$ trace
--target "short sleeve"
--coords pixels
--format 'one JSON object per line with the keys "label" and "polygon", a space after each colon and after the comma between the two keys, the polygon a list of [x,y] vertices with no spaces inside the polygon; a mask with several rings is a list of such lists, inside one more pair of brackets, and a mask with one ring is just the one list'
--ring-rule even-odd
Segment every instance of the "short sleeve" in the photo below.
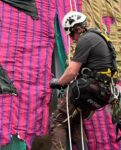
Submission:
{"label": "short sleeve", "polygon": [[79,62],[83,64],[87,62],[88,57],[91,50],[91,46],[90,41],[89,39],[85,37],[81,37],[78,42],[76,47],[74,56],[72,60],[73,61]]}

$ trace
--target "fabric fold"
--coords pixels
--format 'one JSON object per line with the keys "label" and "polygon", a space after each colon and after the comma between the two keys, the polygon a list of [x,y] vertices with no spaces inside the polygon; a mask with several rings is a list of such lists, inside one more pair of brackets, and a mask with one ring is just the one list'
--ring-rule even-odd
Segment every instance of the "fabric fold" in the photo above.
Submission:
{"label": "fabric fold", "polygon": [[14,7],[15,7],[20,10],[25,12],[25,13],[29,15],[34,19],[38,19],[38,14],[35,2],[35,0],[23,0],[25,1],[21,0],[2,0],[2,1],[7,3]]}

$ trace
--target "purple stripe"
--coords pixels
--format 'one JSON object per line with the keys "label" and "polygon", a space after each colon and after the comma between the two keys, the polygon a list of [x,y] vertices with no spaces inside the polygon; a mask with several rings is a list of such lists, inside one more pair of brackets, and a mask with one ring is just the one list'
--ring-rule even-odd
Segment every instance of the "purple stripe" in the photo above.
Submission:
{"label": "purple stripe", "polygon": [[[21,80],[20,84],[20,88],[19,93],[21,96],[19,96],[18,103],[18,116],[17,119],[18,117],[17,126],[17,130],[19,130],[20,119],[21,109],[22,98],[22,94],[23,86],[24,82],[22,82],[23,76],[24,72],[23,74],[24,70],[24,53],[21,54],[23,54],[22,57],[21,69],[21,73],[20,77],[21,75],[20,82]],[[23,47],[26,48],[26,44],[27,34],[28,20],[28,16],[26,14],[25,25],[24,38],[24,40]]]}
{"label": "purple stripe", "polygon": [[58,13],[58,9],[57,0],[55,0],[56,9],[57,15]]}
{"label": "purple stripe", "polygon": [[[94,125],[94,122],[93,119],[91,119],[89,121],[90,124],[87,123],[86,120],[84,121],[84,125],[85,126],[84,129],[85,129],[86,137],[87,137],[87,139],[89,142],[87,142],[88,145],[87,146],[88,146],[89,150],[92,150],[92,147],[96,147],[96,149],[95,150],[99,150],[97,149],[97,139],[95,135],[95,125]],[[91,129],[89,129],[93,131],[93,135],[92,134],[90,135],[90,131],[88,131],[88,125],[90,125],[91,126]],[[93,143],[94,146],[92,146],[92,143],[90,143],[90,139],[93,139],[94,138],[94,141],[95,143]],[[94,144],[95,144],[95,145]],[[93,150],[94,150],[94,149]]]}
{"label": "purple stripe", "polygon": [[[66,9],[64,8],[66,8],[65,5],[65,0],[63,0],[63,7],[64,13],[66,13]],[[59,7],[58,6],[58,8],[59,8]]]}
{"label": "purple stripe", "polygon": [[[47,72],[48,58],[48,52],[49,48],[50,44],[49,46],[50,40],[49,36],[48,37],[48,39],[46,51],[46,58],[44,67],[45,69],[44,79],[44,83],[43,88],[44,86],[42,101],[42,121],[40,123],[40,129],[41,127],[40,131],[41,135],[43,132],[42,128],[43,129],[42,127],[44,126],[42,124],[44,123],[43,119],[44,113],[43,115],[44,111],[44,107],[46,92],[46,88],[47,84],[46,86],[47,80]],[[50,36],[50,0],[48,0],[48,15],[47,13],[48,19],[48,24],[47,22],[48,26],[48,36],[49,34]]]}
{"label": "purple stripe", "polygon": [[[0,42],[1,44],[2,34],[2,28],[4,21],[4,13],[2,13],[1,22],[1,28],[0,32],[1,30],[0,37]],[[4,12],[4,3],[2,3],[2,12]],[[1,50],[1,49],[0,48],[0,50]]]}
{"label": "purple stripe", "polygon": [[[66,14],[67,13],[65,7],[65,1],[63,0],[63,6],[64,14]],[[58,17],[60,29],[62,28],[62,20],[60,20],[60,17]],[[66,36],[66,41],[68,41],[68,36]],[[64,43],[64,39],[62,38],[63,43]]]}
{"label": "purple stripe", "polygon": [[120,150],[121,150],[121,140],[118,145],[119,149]]}
{"label": "purple stripe", "polygon": [[[39,92],[39,88],[38,83],[40,79],[40,76],[38,76],[38,80],[36,80],[36,89],[37,93],[36,91],[35,104],[36,102],[35,109],[35,116],[34,131],[35,131],[37,127],[37,120],[39,116],[40,118],[40,114],[36,113],[38,112],[36,111],[40,109],[38,103]],[[40,47],[42,42],[42,37],[41,32],[42,34],[43,24],[41,20],[40,21],[40,34],[39,38],[40,36],[39,40],[39,44],[40,46],[38,46],[38,62],[37,63],[39,67],[38,72],[37,74],[40,75],[40,71],[42,66],[40,65],[41,63],[41,48]],[[42,8],[44,7],[42,7],[43,5],[42,0],[41,2],[40,10],[40,14],[41,16],[43,12]]]}
{"label": "purple stripe", "polygon": [[[8,56],[9,58],[10,52],[10,35],[11,37],[10,31],[12,18],[12,7],[10,7],[10,11],[9,15],[10,13],[9,20],[9,26],[8,33],[7,44],[7,48],[5,60],[7,60]],[[7,71],[7,61],[4,66]]]}
{"label": "purple stripe", "polygon": [[[10,22],[9,21],[8,38],[7,38],[8,40],[7,40],[7,51],[6,51],[6,57],[5,57],[6,59],[5,60],[7,60],[8,57],[9,57],[9,52],[11,51],[9,50],[10,46],[9,45],[10,45],[10,42],[9,41],[10,41],[10,36],[11,34],[10,34],[11,21],[13,20],[11,18],[12,18],[12,8],[10,7],[10,13],[9,14],[10,14],[9,20]],[[12,99],[10,99],[10,116],[9,116],[9,123],[8,124],[9,125],[9,128],[8,128],[8,135],[10,140],[10,134],[9,134],[11,129],[11,108],[12,108]],[[4,68],[7,70],[7,63],[5,63]],[[2,112],[4,113],[4,104],[3,104],[3,111]],[[2,125],[1,128],[3,128],[3,122],[2,122]],[[1,98],[4,100],[4,97]],[[2,116],[2,118],[5,118]],[[3,120],[2,120],[3,121]],[[3,139],[4,140],[4,139]],[[2,141],[2,140],[1,141]]]}
{"label": "purple stripe", "polygon": [[[8,44],[6,54],[6,61],[9,56],[10,50],[9,51],[10,45],[9,47],[10,43],[9,40],[10,42],[10,34],[11,36],[10,32],[10,28],[12,24],[11,25],[12,21],[12,7],[10,7],[10,16],[9,20],[10,20],[9,26],[8,39]],[[12,124],[11,125],[12,111],[12,103],[13,105],[12,100],[12,96],[10,96],[10,111],[9,122],[8,126],[9,124],[8,133],[10,135],[8,135],[10,139],[11,132],[11,128]]]}
{"label": "purple stripe", "polygon": [[[12,12],[12,8],[10,8],[10,12],[9,15],[10,13],[9,22],[10,20],[9,25],[8,33],[8,37],[7,40],[8,38],[7,43],[8,41],[7,45],[6,58],[5,56],[6,60],[5,58],[6,61],[9,56],[9,49],[10,45],[9,47],[10,41],[9,43],[10,39],[10,34],[11,36],[10,32],[11,22]],[[11,106],[12,108],[11,104],[12,106],[12,102],[10,99],[10,111],[9,122],[8,126],[9,125],[8,132],[9,140],[10,138],[10,133],[9,135],[10,132],[11,127],[10,129],[11,126],[11,122],[10,124],[11,119],[10,121],[11,117]],[[2,104],[3,108],[2,106],[2,118],[5,118],[3,117],[4,109],[4,104]],[[2,129],[3,128],[4,120],[2,119],[1,125],[2,123],[1,128]],[[7,71],[7,63],[5,63],[4,67]],[[3,96],[2,99],[3,100],[5,100]],[[2,137],[1,140],[2,142]],[[4,139],[3,138],[3,140],[4,140]]]}
{"label": "purple stripe", "polygon": [[[27,89],[28,93],[28,99],[27,104],[28,102],[27,107],[26,118],[25,116],[26,120],[26,126],[25,129],[26,127],[25,132],[25,139],[27,136],[28,127],[29,117],[29,113],[31,101],[31,96],[30,98],[31,94],[31,90],[30,87],[31,87],[29,83],[28,86],[28,91]],[[32,39],[31,44],[32,42],[31,49],[31,53],[29,63],[30,63],[29,70],[32,70],[32,59],[34,47],[33,42],[34,44],[35,33],[34,35],[35,31],[35,21],[33,21],[32,35]],[[29,73],[29,81],[32,81],[32,75],[33,74]]]}
{"label": "purple stripe", "polygon": [[[3,24],[1,23],[3,23],[4,13],[2,13],[2,15],[1,19],[2,18],[0,21],[0,44],[1,46],[2,33],[2,28]],[[4,6],[2,6],[2,12],[4,11]],[[3,2],[2,5],[4,5]]]}
{"label": "purple stripe", "polygon": [[95,133],[95,122],[94,124],[92,118],[91,120],[93,131],[94,135],[93,133],[94,137],[95,141],[94,139],[95,143],[95,145],[96,149],[94,150],[98,150],[97,143],[97,139]]}
{"label": "purple stripe", "polygon": [[[18,15],[17,20],[18,18],[17,22],[18,24],[17,24],[16,37],[14,48],[15,46],[15,48],[13,52],[14,52],[14,56],[13,59],[15,63],[15,61],[16,55],[18,42],[19,29],[19,25],[20,20],[19,16],[20,14],[18,10],[18,14],[16,15]],[[13,63],[12,70],[14,70],[14,66],[15,67]],[[14,78],[14,74],[13,73],[12,80]]]}
{"label": "purple stripe", "polygon": [[[0,128],[0,135],[1,133],[0,137],[1,135],[0,140],[0,146],[2,142],[2,132],[3,122],[4,118],[3,120],[4,116],[4,98],[2,96],[2,109],[1,107],[2,111],[1,117],[2,115],[0,125],[1,125]],[[4,12],[4,3],[2,3],[2,12]],[[2,22],[4,22],[4,13],[2,13]],[[2,38],[2,29],[1,31],[1,35],[0,35]]]}
{"label": "purple stripe", "polygon": [[80,1],[78,0],[77,1],[76,5],[77,3],[76,7],[77,5],[77,11],[81,12],[81,6],[79,5],[80,3]]}
{"label": "purple stripe", "polygon": [[[102,128],[100,124],[101,120],[100,119],[100,115],[99,117],[98,111],[96,112],[97,118],[96,116],[97,120],[96,118],[98,124],[98,128],[101,136],[101,142],[102,140],[104,144],[105,142],[105,141],[103,137],[104,137]],[[104,148],[103,147],[103,149],[104,149]]]}
{"label": "purple stripe", "polygon": [[110,150],[113,150],[113,146],[112,146],[110,137],[110,133],[108,125],[108,123],[105,110],[104,109],[103,114],[104,120],[107,133],[108,138],[109,140],[108,139],[109,142]]}

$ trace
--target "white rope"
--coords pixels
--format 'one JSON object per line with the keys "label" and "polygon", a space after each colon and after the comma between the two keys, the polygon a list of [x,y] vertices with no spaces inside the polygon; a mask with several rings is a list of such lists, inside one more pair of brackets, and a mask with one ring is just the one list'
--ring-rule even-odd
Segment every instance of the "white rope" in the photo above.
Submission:
{"label": "white rope", "polygon": [[69,106],[68,102],[69,96],[69,84],[67,88],[66,98],[66,102],[67,112],[68,126],[69,140],[70,150],[72,150],[72,143],[71,140],[72,142],[71,137],[71,132],[70,123],[69,110]]}
{"label": "white rope", "polygon": [[[71,134],[70,121],[69,110],[69,106],[68,102],[69,98],[69,84],[67,88],[66,99],[66,104],[67,112],[68,126],[69,140],[70,150],[72,150],[72,143],[71,140],[72,142],[71,138]],[[68,39],[69,53],[69,65],[70,63],[70,38],[68,35]]]}
{"label": "white rope", "polygon": [[70,0],[70,6],[71,12],[73,10],[72,5],[72,0]]}
{"label": "white rope", "polygon": [[[70,0],[70,7],[71,11],[73,11],[72,2],[72,0]],[[77,11],[77,9],[76,0],[74,0],[75,11]]]}
{"label": "white rope", "polygon": [[82,146],[82,150],[84,150],[84,143],[83,130],[83,123],[82,116],[82,112],[80,110],[80,115],[81,127],[81,140]]}
{"label": "white rope", "polygon": [[[69,96],[69,84],[67,88],[66,99],[66,104],[67,112],[68,126],[69,140],[70,150],[72,150],[72,144],[71,133],[70,122],[69,109],[69,102],[68,104]],[[70,65],[70,38],[68,35],[68,43],[69,51],[69,55],[68,60]],[[70,7],[71,11],[73,11],[72,4],[72,0],[70,0]],[[76,3],[75,0],[74,1],[75,7],[75,11],[77,11]]]}
{"label": "white rope", "polygon": [[75,10],[76,12],[77,10],[76,0],[74,0]]}

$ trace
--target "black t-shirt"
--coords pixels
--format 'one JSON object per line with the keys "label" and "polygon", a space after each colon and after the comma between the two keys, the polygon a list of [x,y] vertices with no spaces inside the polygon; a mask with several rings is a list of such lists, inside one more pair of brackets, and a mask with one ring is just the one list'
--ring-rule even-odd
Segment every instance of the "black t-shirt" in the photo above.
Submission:
{"label": "black t-shirt", "polygon": [[82,63],[82,67],[87,67],[93,70],[99,70],[109,68],[111,68],[112,60],[111,61],[112,57],[111,54],[106,42],[105,41],[101,36],[95,33],[91,32],[87,32],[87,33],[80,37],[77,44],[74,56],[72,60],[73,61],[79,62]]}

